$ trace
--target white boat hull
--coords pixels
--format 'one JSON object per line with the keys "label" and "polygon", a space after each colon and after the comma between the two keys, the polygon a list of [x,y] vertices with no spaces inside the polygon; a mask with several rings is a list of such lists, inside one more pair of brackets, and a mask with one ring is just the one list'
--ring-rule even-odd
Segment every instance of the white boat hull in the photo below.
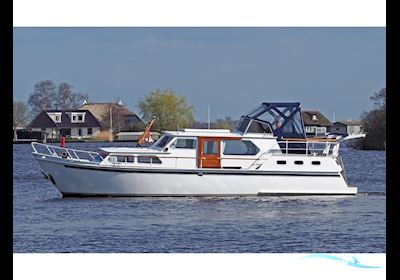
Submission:
{"label": "white boat hull", "polygon": [[357,193],[357,188],[348,186],[345,180],[340,172],[298,172],[280,171],[276,172],[268,171],[262,172],[258,171],[217,169],[170,169],[120,168],[106,167],[90,164],[71,162],[61,159],[53,159],[36,155],[44,173],[50,178],[58,190],[65,196],[242,196],[265,195],[351,195]]}

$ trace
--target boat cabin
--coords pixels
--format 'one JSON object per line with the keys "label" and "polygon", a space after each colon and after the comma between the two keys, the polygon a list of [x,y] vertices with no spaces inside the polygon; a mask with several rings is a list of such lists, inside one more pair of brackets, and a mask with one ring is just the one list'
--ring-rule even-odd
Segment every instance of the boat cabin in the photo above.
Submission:
{"label": "boat cabin", "polygon": [[[279,154],[308,154],[329,153],[330,146],[326,146],[324,142],[318,152],[312,151],[307,142],[306,136],[299,103],[263,103],[243,116],[233,132],[225,129],[182,129],[175,131],[165,131],[157,141],[149,147],[131,148],[115,147],[101,149],[109,154],[108,161],[112,164],[120,164],[135,167],[157,166],[161,168],[190,168],[251,169],[261,165],[268,156]],[[317,143],[313,143],[313,149]]]}
{"label": "boat cabin", "polygon": [[280,148],[276,141],[276,137],[269,133],[248,133],[244,135],[224,129],[181,129],[177,131],[165,131],[163,135],[152,145],[146,148],[124,148],[120,147],[108,148],[102,148],[102,150],[109,153],[109,160],[113,163],[125,163],[132,166],[142,166],[146,165],[174,168],[217,168],[238,169],[250,167],[265,151],[274,149],[280,153]]}

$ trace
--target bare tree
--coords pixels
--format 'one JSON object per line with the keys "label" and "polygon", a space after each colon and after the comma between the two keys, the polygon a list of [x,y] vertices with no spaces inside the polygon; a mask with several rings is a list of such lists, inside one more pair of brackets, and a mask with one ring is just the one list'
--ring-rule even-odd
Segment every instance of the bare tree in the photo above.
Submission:
{"label": "bare tree", "polygon": [[28,103],[32,108],[32,111],[35,115],[39,113],[42,109],[53,108],[55,100],[56,94],[56,88],[55,84],[51,81],[49,80],[45,80],[47,81],[41,81],[35,84],[34,88],[34,92],[29,96]]}
{"label": "bare tree", "polygon": [[58,85],[57,92],[55,100],[55,107],[58,109],[68,109],[70,108],[72,91],[72,86],[67,83],[63,82]]}
{"label": "bare tree", "polygon": [[14,135],[14,139],[16,139],[16,129],[18,126],[22,126],[26,125],[29,119],[29,112],[28,107],[24,102],[18,101],[14,101],[13,104],[13,125]]}
{"label": "bare tree", "polygon": [[375,93],[374,94],[370,99],[374,101],[375,107],[379,109],[383,109],[386,110],[386,88],[387,87],[383,88],[379,91]]}
{"label": "bare tree", "polygon": [[55,105],[57,109],[74,109],[78,108],[82,105],[83,101],[88,99],[88,95],[83,94],[78,92],[73,92],[73,87],[69,84],[65,82],[61,82],[58,86],[57,92],[55,100]]}
{"label": "bare tree", "polygon": [[85,94],[78,92],[74,92],[71,97],[71,102],[69,110],[70,109],[75,109],[81,107],[85,99],[87,102],[89,98],[87,94]]}
{"label": "bare tree", "polygon": [[375,93],[370,99],[374,101],[375,107],[368,112],[364,112],[362,117],[362,121],[364,125],[364,130],[366,133],[366,137],[361,141],[357,144],[363,149],[372,150],[386,150],[386,88],[382,88],[379,92]]}

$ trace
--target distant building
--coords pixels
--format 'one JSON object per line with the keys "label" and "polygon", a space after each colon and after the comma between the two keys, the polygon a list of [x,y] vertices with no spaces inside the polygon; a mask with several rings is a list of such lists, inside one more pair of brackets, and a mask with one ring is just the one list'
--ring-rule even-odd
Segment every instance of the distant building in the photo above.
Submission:
{"label": "distant building", "polygon": [[361,121],[353,120],[341,120],[343,121],[338,121],[334,123],[331,132],[332,134],[336,134],[345,136],[353,134],[358,134],[363,132],[363,125]]}
{"label": "distant building", "polygon": [[102,126],[101,124],[89,110],[64,110],[50,109],[48,110],[42,110],[31,122],[27,127],[32,131],[40,131],[46,134],[47,139],[58,139],[62,136],[74,138],[89,138],[98,132]]}
{"label": "distant building", "polygon": [[310,137],[314,136],[324,136],[330,133],[331,128],[333,125],[321,112],[317,111],[302,111],[302,116],[305,128],[306,134],[306,135]]}
{"label": "distant building", "polygon": [[116,103],[88,103],[85,101],[83,105],[80,109],[89,111],[99,120],[102,125],[103,129],[111,129],[115,132],[126,131],[130,131],[143,130],[145,126],[144,122],[134,113],[124,106],[122,102],[120,101]]}
{"label": "distant building", "polygon": [[[117,138],[117,141],[130,141],[135,142],[139,140],[139,139],[142,135],[144,131],[139,131],[141,132],[120,132],[116,134]],[[156,132],[150,132],[150,136],[153,141],[155,141],[160,137],[160,133]]]}

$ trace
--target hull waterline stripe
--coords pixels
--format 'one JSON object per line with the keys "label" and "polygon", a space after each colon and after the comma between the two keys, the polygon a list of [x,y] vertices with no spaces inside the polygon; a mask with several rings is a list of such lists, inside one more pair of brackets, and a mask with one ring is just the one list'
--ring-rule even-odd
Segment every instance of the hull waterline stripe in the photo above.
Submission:
{"label": "hull waterline stripe", "polygon": [[269,193],[247,194],[101,194],[79,193],[67,193],[62,193],[63,197],[100,197],[98,198],[105,197],[183,197],[187,198],[194,197],[248,197],[253,196],[251,197],[260,196],[322,196],[350,195],[352,196],[357,194],[353,193]]}
{"label": "hull waterline stripe", "polygon": [[64,164],[65,168],[70,168],[100,171],[126,173],[140,173],[173,174],[196,174],[200,176],[205,175],[253,175],[258,176],[262,175],[279,176],[306,176],[329,177],[340,177],[340,174],[336,173],[327,173],[317,172],[313,173],[309,172],[286,172],[264,171],[236,171],[223,169],[221,170],[173,170],[169,169],[165,170],[155,169],[135,169],[109,168],[90,166],[81,166]]}

